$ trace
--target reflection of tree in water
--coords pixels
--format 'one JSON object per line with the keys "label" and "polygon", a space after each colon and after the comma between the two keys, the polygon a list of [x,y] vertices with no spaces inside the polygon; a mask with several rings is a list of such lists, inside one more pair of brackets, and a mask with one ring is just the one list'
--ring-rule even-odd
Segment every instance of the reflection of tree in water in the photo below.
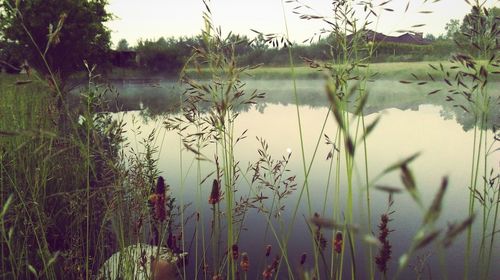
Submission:
{"label": "reflection of tree in water", "polygon": [[[456,120],[462,127],[466,131],[474,128],[475,124],[480,122],[475,120],[473,113],[467,112],[460,107],[449,103],[448,102],[449,106],[442,106],[441,114],[454,116]],[[487,121],[486,128],[490,129],[494,127],[498,128],[500,125],[500,97],[495,97],[497,98],[492,99],[490,104]]]}
{"label": "reflection of tree in water", "polygon": [[[454,103],[447,102],[440,96],[430,96],[420,87],[408,87],[402,88],[395,80],[392,85],[389,81],[384,84],[374,84],[369,92],[369,100],[363,112],[366,116],[383,110],[394,108],[402,110],[418,111],[420,106],[427,104],[441,106],[440,116],[447,120],[454,118],[467,131],[473,128],[475,123],[473,114],[467,112]],[[183,91],[182,87],[176,83],[170,82],[162,82],[155,84],[146,84],[116,85],[119,94],[116,101],[121,111],[140,110],[143,117],[156,118],[168,114],[178,114],[181,107],[180,95]],[[256,104],[254,108],[260,113],[264,114],[268,104],[276,104],[286,106],[294,104],[291,84],[289,80],[257,81],[248,82],[247,88],[249,92],[257,88],[266,90],[266,98],[261,102]],[[315,108],[325,107],[329,104],[323,91],[323,80],[313,80],[311,81],[299,81],[298,88],[300,104]],[[488,128],[500,125],[500,100],[498,95],[492,98],[488,121]],[[237,112],[246,112],[252,109],[251,105],[238,106]],[[201,104],[200,110],[207,110],[210,104]],[[354,104],[351,110],[355,111]]]}

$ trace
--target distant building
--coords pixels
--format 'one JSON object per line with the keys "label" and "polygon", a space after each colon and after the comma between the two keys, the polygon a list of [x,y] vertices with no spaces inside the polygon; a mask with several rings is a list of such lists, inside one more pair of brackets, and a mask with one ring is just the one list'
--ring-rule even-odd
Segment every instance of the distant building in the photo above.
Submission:
{"label": "distant building", "polygon": [[[374,41],[377,42],[400,43],[404,44],[425,45],[432,43],[430,40],[423,38],[423,33],[419,32],[408,32],[396,37],[397,36],[390,36],[370,30],[364,30],[359,32],[366,42]],[[349,41],[355,36],[352,34],[347,37]]]}

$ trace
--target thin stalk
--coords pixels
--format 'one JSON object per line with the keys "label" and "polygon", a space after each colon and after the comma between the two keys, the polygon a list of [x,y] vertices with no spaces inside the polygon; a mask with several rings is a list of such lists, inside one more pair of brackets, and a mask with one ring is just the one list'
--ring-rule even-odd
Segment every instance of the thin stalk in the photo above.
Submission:
{"label": "thin stalk", "polygon": [[[308,180],[308,174],[305,153],[303,134],[301,117],[299,105],[300,104],[298,96],[295,67],[294,64],[292,52],[292,46],[288,46],[288,55],[291,72],[293,88],[293,92],[295,103],[297,120],[299,133],[302,162],[303,169],[304,175],[304,186],[306,193],[309,216],[312,216],[312,211]],[[312,244],[314,249],[314,253],[316,274],[319,278],[319,267],[317,247],[313,237],[312,240]],[[281,0],[281,4],[284,23],[285,27],[285,31],[287,39],[289,38],[289,32],[284,2],[285,1]],[[302,189],[299,198],[299,204],[302,194]],[[295,213],[292,219],[292,225],[295,218]],[[288,238],[284,239],[288,241]]]}
{"label": "thin stalk", "polygon": [[[469,203],[468,215],[471,216],[474,211],[474,201],[475,203],[474,192],[475,186],[473,185],[474,179],[474,164],[477,150],[476,146],[477,138],[477,126],[474,127],[473,145],[472,154],[471,167],[470,182]],[[472,234],[472,227],[468,227],[467,232],[467,241],[465,258],[464,269],[464,280],[468,279],[469,270],[468,272],[471,252]],[[477,122],[477,117],[476,120]]]}
{"label": "thin stalk", "polygon": [[[86,280],[90,279],[91,274],[89,269],[90,253],[90,171],[90,136],[91,124],[90,101],[88,96],[87,101],[87,114],[88,118],[86,121],[87,125],[86,126],[86,148],[85,152],[86,160],[86,201],[87,205],[86,214],[86,236],[85,257],[86,255],[85,264],[85,270]],[[91,85],[89,80],[89,92],[91,89]]]}
{"label": "thin stalk", "polygon": [[[497,232],[496,227],[497,229],[497,224],[499,216],[498,217],[500,202],[500,190],[497,191],[497,196],[496,200],[494,200],[495,205],[496,203],[494,217],[493,221],[493,225],[491,234],[489,250],[487,263],[486,272],[486,277],[488,274],[490,269],[492,253],[493,251],[494,239],[495,235]],[[500,184],[500,180],[499,183],[497,184]]]}

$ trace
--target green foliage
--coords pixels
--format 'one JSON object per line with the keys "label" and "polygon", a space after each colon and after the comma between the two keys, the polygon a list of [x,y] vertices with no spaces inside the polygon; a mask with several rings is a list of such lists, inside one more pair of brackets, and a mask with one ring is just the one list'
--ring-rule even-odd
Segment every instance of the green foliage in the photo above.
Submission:
{"label": "green foliage", "polygon": [[455,31],[452,38],[462,51],[476,56],[479,58],[489,58],[489,56],[499,48],[498,36],[500,36],[500,32],[498,26],[500,23],[500,8],[494,7],[489,9],[483,8],[483,9],[473,6],[470,13],[465,16],[458,30]]}
{"label": "green foliage", "polygon": [[103,23],[110,19],[110,14],[105,11],[107,0],[29,0],[25,1],[3,0],[0,3],[0,37],[3,42],[15,43],[15,52],[28,61],[30,65],[43,75],[49,74],[49,69],[57,75],[62,82],[69,76],[79,70],[84,70],[84,59],[91,64],[104,64],[107,60],[107,55],[110,45],[110,33]]}
{"label": "green foliage", "polygon": [[185,58],[187,55],[181,51],[183,45],[174,39],[173,38],[165,39],[162,37],[156,41],[149,40],[139,41],[139,42],[136,48],[138,55],[139,68],[140,67],[154,73],[177,73],[184,63]]}
{"label": "green foliage", "polygon": [[457,19],[451,19],[445,26],[446,33],[445,38],[450,40],[454,38],[460,31],[460,21]]}
{"label": "green foliage", "polygon": [[118,43],[116,49],[118,51],[127,51],[131,49],[129,46],[129,45],[126,39],[121,39]]}

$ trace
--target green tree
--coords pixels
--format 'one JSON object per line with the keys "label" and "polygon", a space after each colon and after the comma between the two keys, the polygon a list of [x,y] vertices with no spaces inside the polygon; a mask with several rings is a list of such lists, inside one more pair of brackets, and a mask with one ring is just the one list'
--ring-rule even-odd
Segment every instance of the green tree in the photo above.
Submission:
{"label": "green tree", "polygon": [[456,36],[460,31],[460,20],[456,19],[451,19],[445,26],[446,33],[445,38],[451,40],[455,38]]}
{"label": "green tree", "polygon": [[429,40],[430,41],[435,41],[436,39],[436,38],[433,34],[429,33],[427,35],[426,33],[425,39]]}
{"label": "green tree", "polygon": [[128,43],[126,39],[122,39],[118,42],[116,50],[121,51],[125,51],[130,50],[130,48]]}
{"label": "green tree", "polygon": [[466,51],[470,54],[480,57],[488,57],[492,52],[497,50],[499,46],[500,31],[498,27],[500,24],[500,8],[494,7],[489,9],[473,6],[470,13],[465,16],[460,26],[459,31],[454,33],[454,40],[462,51]]}
{"label": "green tree", "polygon": [[107,0],[0,0],[0,40],[16,44],[16,52],[20,53],[39,74],[47,75],[51,70],[62,85],[71,74],[84,69],[84,59],[91,65],[95,64],[102,65],[107,62],[110,44],[110,33],[103,23],[110,19],[110,14],[105,11]]}
{"label": "green tree", "polygon": [[149,40],[139,41],[136,50],[138,54],[139,66],[150,72],[157,73],[166,73],[173,74],[179,71],[184,63],[185,56],[183,58],[179,49],[187,47],[181,44],[173,38],[166,39],[162,37],[156,41]]}

